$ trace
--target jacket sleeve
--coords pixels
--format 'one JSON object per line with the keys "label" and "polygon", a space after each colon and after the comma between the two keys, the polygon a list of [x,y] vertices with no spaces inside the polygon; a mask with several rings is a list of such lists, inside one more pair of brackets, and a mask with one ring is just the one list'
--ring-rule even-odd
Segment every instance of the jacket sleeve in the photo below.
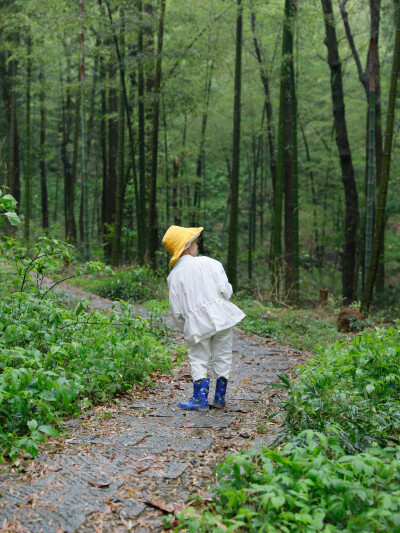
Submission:
{"label": "jacket sleeve", "polygon": [[183,316],[182,315],[179,303],[173,293],[170,292],[169,297],[169,301],[172,314],[173,320],[178,329],[183,332],[184,328],[185,320]]}
{"label": "jacket sleeve", "polygon": [[221,263],[215,260],[216,266],[215,264],[214,274],[215,280],[217,284],[217,289],[219,293],[224,299],[229,300],[233,292],[232,287],[228,280],[227,276],[223,267]]}

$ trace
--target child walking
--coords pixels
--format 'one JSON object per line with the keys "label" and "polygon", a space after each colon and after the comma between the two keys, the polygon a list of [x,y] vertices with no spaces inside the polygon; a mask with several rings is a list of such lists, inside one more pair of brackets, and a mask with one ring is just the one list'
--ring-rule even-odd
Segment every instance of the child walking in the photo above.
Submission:
{"label": "child walking", "polygon": [[179,403],[180,408],[194,410],[209,410],[208,396],[210,380],[207,376],[207,366],[211,357],[214,374],[217,380],[213,406],[221,409],[225,404],[225,396],[232,365],[232,349],[233,327],[245,317],[244,313],[229,300],[232,294],[232,287],[220,262],[205,256],[197,257],[197,246],[196,239],[204,228],[186,228],[178,226],[171,226],[164,235],[162,243],[172,257],[169,265],[172,270],[168,278],[169,300],[174,322],[182,332],[189,346],[189,358],[194,388],[193,397],[188,401]]}

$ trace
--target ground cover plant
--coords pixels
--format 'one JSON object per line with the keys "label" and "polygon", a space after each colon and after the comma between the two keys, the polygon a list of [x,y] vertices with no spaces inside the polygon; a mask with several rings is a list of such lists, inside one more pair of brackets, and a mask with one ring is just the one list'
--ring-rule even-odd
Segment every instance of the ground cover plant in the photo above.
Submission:
{"label": "ground cover plant", "polygon": [[246,314],[246,318],[240,323],[240,328],[246,332],[264,337],[272,337],[283,343],[297,349],[314,352],[317,347],[331,344],[345,336],[337,331],[337,309],[306,309],[286,308],[270,305],[266,305],[256,300],[246,299],[236,299],[237,303]]}
{"label": "ground cover plant", "polygon": [[115,275],[95,278],[91,277],[80,277],[73,281],[73,283],[84,289],[104,297],[112,300],[121,299],[127,301],[140,303],[152,300],[165,298],[167,294],[166,275],[153,271],[148,265],[138,266],[132,266],[115,269]]}
{"label": "ground cover plant", "polygon": [[62,306],[56,297],[47,298],[44,306],[35,295],[18,293],[2,298],[0,305],[0,444],[2,454],[14,458],[23,450],[32,455],[36,455],[42,431],[55,434],[47,425],[56,424],[62,416],[77,415],[81,409],[106,400],[130,388],[133,382],[151,383],[150,374],[157,370],[168,371],[171,367],[171,361],[167,347],[150,332],[146,318],[116,311],[110,315],[99,312],[86,312],[82,303],[72,310]]}
{"label": "ground cover plant", "polygon": [[175,531],[210,532],[219,533],[233,531],[247,531],[257,533],[292,532],[370,531],[400,531],[400,461],[395,458],[386,458],[373,451],[354,455],[347,455],[337,446],[333,458],[328,458],[326,452],[326,438],[317,444],[313,442],[313,433],[309,432],[308,443],[300,447],[290,444],[280,451],[264,448],[260,451],[253,449],[243,454],[232,454],[218,467],[214,503],[208,510],[202,509],[200,513],[192,507],[182,513],[182,523]]}
{"label": "ground cover plant", "polygon": [[[118,300],[110,313],[88,310],[89,302],[67,303],[52,294],[49,287],[43,285],[44,276],[59,269],[60,260],[71,259],[73,246],[45,237],[39,240],[29,253],[14,238],[6,238],[3,244],[3,252],[7,261],[0,270],[1,285],[0,314],[0,460],[5,457],[16,459],[21,452],[33,456],[37,455],[39,443],[45,440],[45,435],[58,436],[56,428],[62,417],[77,415],[83,409],[113,397],[129,389],[133,382],[151,383],[151,374],[156,371],[168,371],[172,365],[168,342],[165,338],[165,324],[161,330],[160,311],[155,308],[148,318],[136,314],[128,302]],[[75,268],[71,276],[100,272],[108,269],[100,263],[90,262]]]}
{"label": "ground cover plant", "polygon": [[299,377],[294,380],[287,376],[281,376],[281,386],[288,392],[280,398],[280,411],[284,416],[282,431],[283,439],[292,438],[304,429],[311,429],[338,436],[341,446],[351,453],[363,450],[375,443],[381,446],[388,446],[398,442],[400,431],[400,332],[396,329],[391,327],[362,333],[347,344],[336,344],[318,352],[317,356],[308,361],[307,365],[300,368]]}
{"label": "ground cover plant", "polygon": [[399,373],[400,333],[396,327],[361,332],[347,343],[336,343],[326,348],[320,348],[316,356],[300,367],[296,379],[281,374],[281,383],[276,385],[285,390],[276,403],[280,411],[271,414],[272,418],[283,417],[280,433],[276,443],[284,448],[269,449],[265,447],[231,455],[217,468],[213,502],[200,510],[190,507],[181,513],[177,531],[242,531],[267,532],[400,531],[400,493],[399,489],[400,459],[399,435],[400,431],[400,377]]}

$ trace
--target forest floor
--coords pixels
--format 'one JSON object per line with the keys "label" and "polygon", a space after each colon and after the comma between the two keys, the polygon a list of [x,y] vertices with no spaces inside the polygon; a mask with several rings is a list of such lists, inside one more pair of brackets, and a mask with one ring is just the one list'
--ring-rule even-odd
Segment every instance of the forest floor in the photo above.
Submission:
{"label": "forest floor", "polygon": [[[22,464],[23,468],[5,467],[0,471],[0,532],[6,532],[115,532],[134,531],[138,533],[163,531],[162,515],[166,512],[179,512],[188,500],[202,503],[209,499],[209,489],[213,487],[212,471],[229,453],[261,444],[271,444],[278,427],[266,421],[266,411],[278,390],[270,385],[277,381],[276,374],[289,371],[306,359],[306,354],[280,345],[272,339],[246,335],[235,329],[233,352],[233,371],[228,388],[226,409],[211,409],[207,414],[180,410],[177,403],[192,396],[192,382],[187,360],[169,374],[153,376],[154,387],[135,386],[117,402],[113,401],[96,407],[78,418],[65,421],[62,437],[48,441],[41,449],[36,459]],[[91,301],[92,308],[104,310],[111,309],[113,302],[64,283],[57,289],[70,299],[85,298]],[[178,344],[183,342],[182,336],[175,331],[172,336]],[[215,380],[211,380],[210,400],[214,395]],[[145,313],[145,307],[136,306],[137,313]],[[264,433],[258,432],[261,423]]]}

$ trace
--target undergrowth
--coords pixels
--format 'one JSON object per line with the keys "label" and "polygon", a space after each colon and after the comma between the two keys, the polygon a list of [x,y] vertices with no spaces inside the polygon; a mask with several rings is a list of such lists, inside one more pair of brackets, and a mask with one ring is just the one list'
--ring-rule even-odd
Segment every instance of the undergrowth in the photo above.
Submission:
{"label": "undergrowth", "polygon": [[259,335],[263,337],[273,337],[283,344],[286,344],[296,349],[314,352],[318,346],[326,346],[345,336],[337,331],[337,315],[330,310],[322,309],[306,310],[267,306],[257,301],[248,300],[237,300],[238,304],[246,314],[246,318],[239,325],[245,332]]}
{"label": "undergrowth", "polygon": [[140,303],[152,300],[165,298],[167,294],[166,276],[160,273],[156,273],[147,265],[141,266],[133,266],[116,269],[114,276],[105,276],[96,278],[90,277],[82,277],[76,279],[72,282],[85,290],[95,293],[103,297],[113,300],[121,299],[127,301]]}
{"label": "undergrowth", "polygon": [[[283,418],[279,442],[282,447],[277,449],[260,448],[230,455],[215,471],[216,481],[212,503],[202,508],[188,507],[179,515],[179,524],[174,531],[209,532],[249,531],[254,532],[373,532],[400,531],[400,448],[398,444],[400,429],[400,332],[394,328],[363,332],[346,344],[337,343],[319,351],[306,365],[299,368],[299,374],[295,380],[283,375],[279,385],[285,392],[278,401],[279,413]],[[174,526],[170,516],[166,521],[166,526]]]}

